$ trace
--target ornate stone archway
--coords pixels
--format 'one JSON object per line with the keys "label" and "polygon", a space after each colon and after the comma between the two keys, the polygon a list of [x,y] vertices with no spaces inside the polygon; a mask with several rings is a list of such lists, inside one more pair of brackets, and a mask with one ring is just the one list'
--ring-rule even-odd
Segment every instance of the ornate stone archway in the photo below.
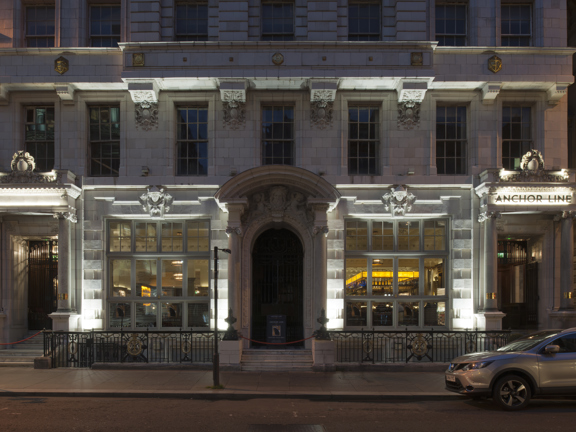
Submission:
{"label": "ornate stone archway", "polygon": [[304,248],[304,337],[310,336],[315,328],[315,318],[319,317],[321,309],[326,307],[326,235],[328,231],[327,212],[335,207],[340,197],[338,191],[329,183],[321,177],[309,171],[299,168],[287,166],[265,166],[246,171],[225,183],[214,196],[222,210],[228,212],[228,223],[226,231],[229,236],[229,247],[232,251],[228,269],[228,300],[235,316],[240,317],[239,326],[243,333],[250,334],[252,271],[251,253],[256,238],[267,229],[274,227],[283,227],[291,230],[299,237]]}

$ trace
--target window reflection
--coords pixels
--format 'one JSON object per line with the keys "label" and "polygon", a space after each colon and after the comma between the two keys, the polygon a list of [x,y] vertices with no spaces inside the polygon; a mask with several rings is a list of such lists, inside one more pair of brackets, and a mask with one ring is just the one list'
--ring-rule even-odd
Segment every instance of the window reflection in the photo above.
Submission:
{"label": "window reflection", "polygon": [[367,302],[346,302],[346,317],[348,326],[367,326]]}
{"label": "window reflection", "polygon": [[157,297],[157,274],[156,267],[157,263],[156,260],[136,260],[136,296],[141,297]]}
{"label": "window reflection", "polygon": [[393,326],[393,303],[376,303],[376,302],[372,304],[372,326]]}
{"label": "window reflection", "polygon": [[110,269],[112,281],[112,297],[127,297],[131,295],[131,260],[110,260]]}
{"label": "window reflection", "polygon": [[419,302],[399,302],[398,305],[397,316],[398,322],[398,326],[417,326],[419,323]]}
{"label": "window reflection", "polygon": [[187,268],[188,272],[188,296],[203,296],[207,297],[209,294],[209,260],[188,260]]}
{"label": "window reflection", "polygon": [[424,305],[424,326],[445,326],[445,302],[425,302]]}
{"label": "window reflection", "polygon": [[183,274],[183,261],[179,260],[162,260],[162,296],[182,296]]}
{"label": "window reflection", "polygon": [[444,274],[444,258],[424,258],[424,275],[425,279],[424,284],[424,294],[434,296],[441,295],[441,296],[445,295]]}
{"label": "window reflection", "polygon": [[210,319],[209,308],[207,303],[189,303],[188,306],[188,327],[200,327],[205,328],[209,327],[210,323]]}
{"label": "window reflection", "polygon": [[162,327],[182,327],[182,305],[179,303],[162,303]]}
{"label": "window reflection", "polygon": [[356,296],[360,295],[365,296],[367,292],[367,259],[346,259],[346,295]]}
{"label": "window reflection", "polygon": [[419,259],[398,259],[398,294],[401,296],[418,295],[419,289]]}
{"label": "window reflection", "polygon": [[111,303],[109,313],[109,328],[131,327],[131,307],[130,303]]}
{"label": "window reflection", "polygon": [[136,327],[157,328],[157,303],[136,303]]}

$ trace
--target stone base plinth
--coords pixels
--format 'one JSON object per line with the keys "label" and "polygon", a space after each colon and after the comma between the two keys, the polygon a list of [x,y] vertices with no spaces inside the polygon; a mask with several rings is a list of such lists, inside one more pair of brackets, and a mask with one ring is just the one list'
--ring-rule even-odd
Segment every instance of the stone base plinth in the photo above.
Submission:
{"label": "stone base plinth", "polygon": [[54,331],[79,331],[80,315],[75,313],[69,312],[61,313],[63,312],[54,312],[48,316],[53,320],[52,329]]}
{"label": "stone base plinth", "polygon": [[220,364],[224,366],[229,366],[240,365],[241,356],[242,350],[242,343],[241,339],[236,341],[220,341],[219,344]]}
{"label": "stone base plinth", "polygon": [[320,340],[313,339],[312,342],[313,366],[313,370],[330,371],[335,370],[336,352],[336,345],[334,341]]}
{"label": "stone base plinth", "polygon": [[495,312],[482,312],[475,314],[477,329],[480,330],[491,331],[495,331],[502,330],[502,319],[507,315],[502,312],[497,311]]}
{"label": "stone base plinth", "polygon": [[38,357],[34,359],[34,369],[51,369],[52,367],[52,358],[50,357]]}
{"label": "stone base plinth", "polygon": [[551,311],[549,314],[550,318],[554,319],[558,324],[558,328],[567,328],[576,327],[576,310],[572,309],[563,309],[565,310],[560,309],[560,310]]}

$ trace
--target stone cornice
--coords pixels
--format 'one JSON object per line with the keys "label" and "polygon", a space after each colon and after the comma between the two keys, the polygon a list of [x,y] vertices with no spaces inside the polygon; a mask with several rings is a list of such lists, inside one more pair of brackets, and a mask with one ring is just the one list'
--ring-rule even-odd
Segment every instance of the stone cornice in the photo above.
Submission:
{"label": "stone cornice", "polygon": [[435,54],[472,54],[477,55],[484,54],[490,56],[495,54],[502,55],[515,54],[526,55],[558,55],[571,56],[576,52],[576,48],[566,47],[514,47],[492,46],[473,46],[455,47],[443,46],[435,48]]}

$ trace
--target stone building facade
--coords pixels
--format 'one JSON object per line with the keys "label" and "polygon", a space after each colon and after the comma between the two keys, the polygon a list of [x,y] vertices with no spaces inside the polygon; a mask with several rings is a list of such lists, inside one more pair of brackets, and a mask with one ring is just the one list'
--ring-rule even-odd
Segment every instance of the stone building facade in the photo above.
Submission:
{"label": "stone building facade", "polygon": [[[554,0],[511,1],[341,0],[204,0],[38,1],[0,0],[0,179],[1,245],[0,341],[15,340],[37,326],[76,330],[103,329],[206,329],[214,325],[213,247],[231,249],[220,257],[218,326],[224,329],[228,308],[238,320],[237,328],[257,341],[265,337],[267,315],[286,315],[288,340],[309,337],[318,326],[316,320],[325,308],[330,329],[535,329],[576,324],[573,299],[573,219],[576,214],[575,179],[568,163],[568,87],[573,81],[571,48],[567,48],[566,2]],[[47,276],[45,268],[57,262],[57,276]],[[46,258],[38,268],[34,250]]]}

